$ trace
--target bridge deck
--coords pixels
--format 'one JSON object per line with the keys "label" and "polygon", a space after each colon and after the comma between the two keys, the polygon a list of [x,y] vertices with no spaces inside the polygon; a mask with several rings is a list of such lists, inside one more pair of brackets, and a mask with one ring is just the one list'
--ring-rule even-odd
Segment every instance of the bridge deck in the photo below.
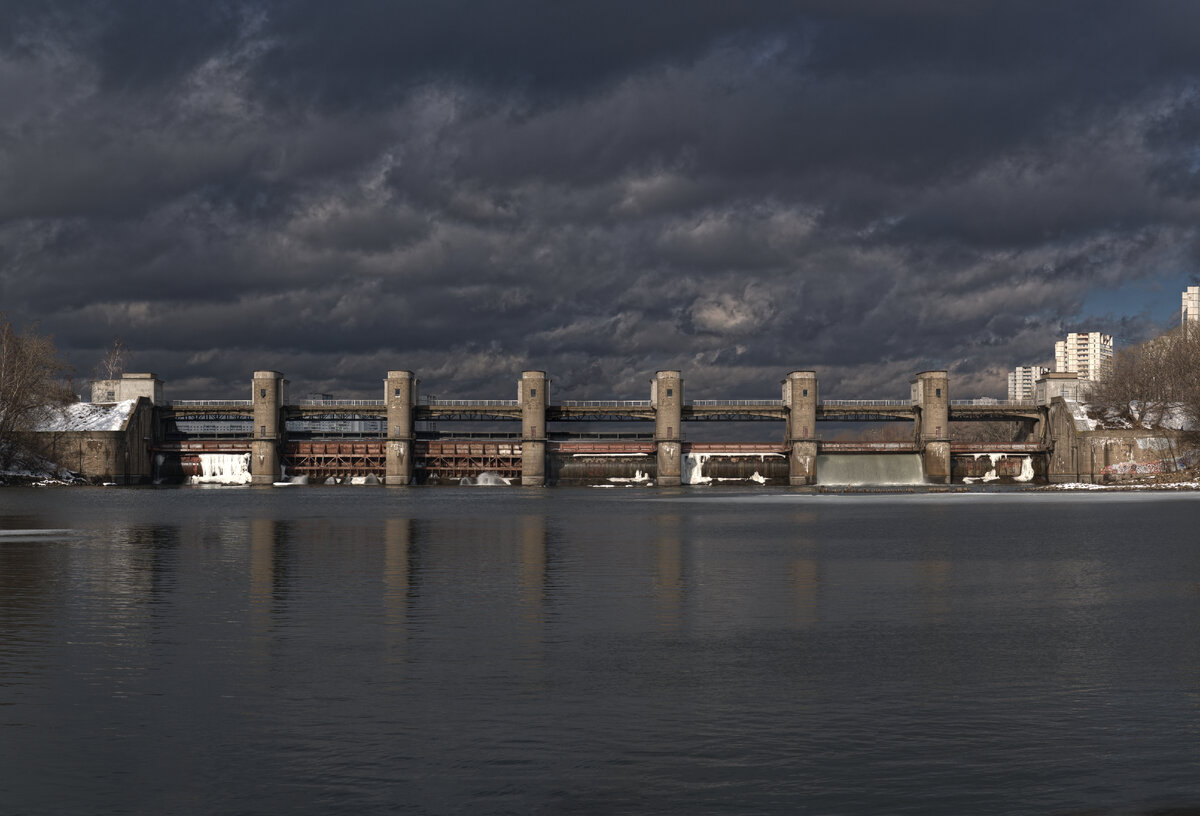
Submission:
{"label": "bridge deck", "polygon": [[[412,409],[414,421],[520,421],[523,409],[516,400],[437,400],[414,405]],[[606,422],[653,421],[655,412],[649,401],[641,400],[567,401],[546,407],[546,421],[559,422],[596,421]],[[779,400],[696,400],[681,407],[682,419],[686,421],[786,421],[789,409]],[[918,407],[900,400],[828,400],[816,406],[817,421],[858,422],[916,421]],[[386,405],[380,400],[327,400],[304,402],[282,406],[284,420],[357,419],[386,419]],[[192,400],[180,401],[156,408],[162,421],[236,419],[253,418],[253,406],[249,400]],[[955,403],[949,407],[949,421],[1035,421],[1042,417],[1044,409],[1028,404],[982,403]]]}

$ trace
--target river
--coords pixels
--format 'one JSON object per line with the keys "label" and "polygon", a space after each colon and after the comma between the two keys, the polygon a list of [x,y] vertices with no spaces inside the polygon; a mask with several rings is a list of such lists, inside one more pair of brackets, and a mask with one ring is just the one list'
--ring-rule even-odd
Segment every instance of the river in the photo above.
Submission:
{"label": "river", "polygon": [[778,489],[256,488],[0,489],[0,812],[16,814],[887,814],[1138,813],[1200,804],[1200,494],[993,492],[899,495],[815,495]]}

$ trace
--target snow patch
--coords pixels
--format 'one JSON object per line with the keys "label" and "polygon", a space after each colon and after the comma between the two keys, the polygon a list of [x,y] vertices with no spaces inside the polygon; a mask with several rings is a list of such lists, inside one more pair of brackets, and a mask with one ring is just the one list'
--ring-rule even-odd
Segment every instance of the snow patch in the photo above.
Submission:
{"label": "snow patch", "polygon": [[131,415],[137,400],[133,399],[113,404],[75,403],[59,407],[47,408],[42,417],[35,426],[35,431],[53,433],[64,432],[107,431],[119,431],[123,430]]}
{"label": "snow patch", "polygon": [[[731,451],[715,451],[703,453],[687,453],[682,464],[682,484],[689,485],[710,484],[714,481],[713,477],[705,476],[703,472],[704,465],[711,457],[741,457],[758,456],[760,462],[764,462],[767,457],[783,458],[783,454],[773,453],[762,453],[756,454],[733,450]],[[765,484],[767,480],[756,471],[753,475],[747,478],[733,477],[717,478],[717,482],[736,481],[753,481],[760,484]]]}
{"label": "snow patch", "polygon": [[639,484],[651,482],[651,477],[639,469],[635,471],[635,477],[608,477],[608,481],[614,483],[624,483]]}

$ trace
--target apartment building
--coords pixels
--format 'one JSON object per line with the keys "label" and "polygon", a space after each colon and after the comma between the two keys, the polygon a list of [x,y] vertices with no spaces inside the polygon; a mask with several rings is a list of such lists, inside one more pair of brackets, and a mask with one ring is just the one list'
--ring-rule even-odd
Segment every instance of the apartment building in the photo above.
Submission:
{"label": "apartment building", "polygon": [[1097,332],[1077,332],[1068,334],[1065,340],[1055,343],[1055,372],[1076,372],[1079,380],[1095,381],[1101,378],[1111,365],[1113,354],[1113,336]]}
{"label": "apartment building", "polygon": [[1200,286],[1190,286],[1182,293],[1181,304],[1181,325],[1186,326],[1190,323],[1196,324],[1200,322]]}
{"label": "apartment building", "polygon": [[1008,402],[1032,401],[1035,394],[1035,384],[1041,375],[1049,372],[1048,367],[1033,365],[1029,366],[1017,366],[1008,375]]}

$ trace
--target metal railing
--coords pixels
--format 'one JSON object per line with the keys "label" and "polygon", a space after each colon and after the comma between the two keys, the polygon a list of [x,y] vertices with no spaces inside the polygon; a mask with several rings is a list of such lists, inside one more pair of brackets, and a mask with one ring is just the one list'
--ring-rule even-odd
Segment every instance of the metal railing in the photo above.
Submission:
{"label": "metal railing", "polygon": [[845,407],[910,407],[914,404],[909,400],[886,400],[870,399],[866,400],[844,399],[827,399],[821,401],[820,405],[824,406]]}
{"label": "metal railing", "polygon": [[447,399],[429,398],[426,400],[422,400],[419,404],[427,405],[433,407],[516,407],[520,404],[518,400],[480,400],[458,399]]}
{"label": "metal railing", "polygon": [[951,406],[982,406],[1002,408],[1009,407],[1031,407],[1037,405],[1034,399],[1009,401],[992,398],[977,398],[975,399],[963,399],[951,400]]}
{"label": "metal railing", "polygon": [[690,404],[694,406],[703,407],[748,406],[783,406],[783,399],[744,399],[730,400],[726,400],[693,400]]}
{"label": "metal railing", "polygon": [[253,405],[253,401],[248,399],[219,399],[215,400],[174,400],[166,402],[169,407],[220,407],[231,406],[248,407]]}
{"label": "metal railing", "polygon": [[298,405],[302,406],[323,407],[355,406],[362,407],[376,407],[385,405],[385,401],[380,399],[307,399],[299,401]]}
{"label": "metal railing", "polygon": [[565,400],[560,403],[561,407],[598,408],[645,408],[651,406],[651,400]]}

